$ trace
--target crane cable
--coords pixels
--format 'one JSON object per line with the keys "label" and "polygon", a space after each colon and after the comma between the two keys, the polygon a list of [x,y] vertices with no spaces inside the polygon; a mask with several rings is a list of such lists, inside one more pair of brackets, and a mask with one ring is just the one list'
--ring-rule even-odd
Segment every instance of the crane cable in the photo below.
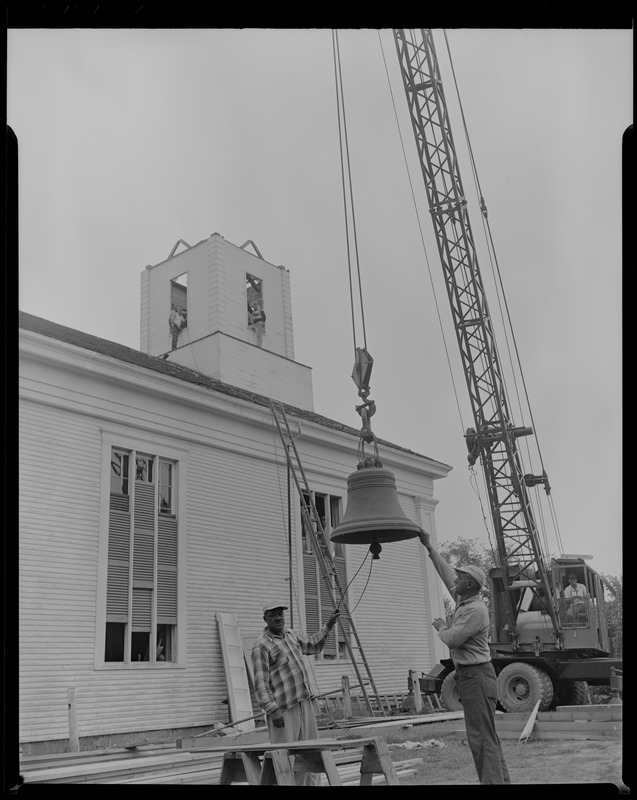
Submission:
{"label": "crane cable", "polygon": [[[510,331],[515,357],[532,426],[535,432],[535,423],[516,338],[512,322],[489,220],[469,135],[463,106],[458,85],[446,30],[442,30],[444,37],[458,102],[475,186],[479,197],[482,214],[482,223],[487,241],[492,272],[494,279],[501,316],[504,320],[503,303],[508,327],[504,325],[504,333],[510,364],[513,362],[507,329]],[[558,544],[562,548],[560,532],[555,507],[551,495],[547,493],[549,507]],[[522,414],[522,406],[515,371],[511,370],[519,409]],[[545,472],[543,458],[538,436],[536,432],[535,438],[542,471]],[[549,551],[544,525],[542,532],[546,551]],[[529,446],[527,441],[526,445],[528,456],[531,461]],[[538,493],[536,488],[536,498]]]}
{"label": "crane cable", "polygon": [[[359,296],[359,310],[361,321],[364,348],[367,349],[367,343],[364,308],[356,223],[354,208],[354,201],[346,117],[339,44],[337,29],[332,29],[332,36],[337,114],[339,134],[339,143],[346,242],[353,341],[354,353],[357,347],[356,326],[356,318],[354,304],[354,290],[352,272],[352,248],[355,256]],[[348,216],[348,193],[351,216],[351,223]],[[350,241],[350,225],[352,233],[352,241]]]}
{"label": "crane cable", "polygon": [[[450,354],[441,314],[430,262],[424,237],[423,228],[416,199],[411,173],[407,159],[405,146],[400,125],[393,91],[381,36],[378,31],[378,38],[382,56],[398,134],[400,142],[407,177],[410,189],[414,211],[416,218],[433,297],[441,336],[460,424],[460,430],[463,437],[467,427],[464,422],[458,392],[451,362]],[[477,481],[475,470],[471,466],[469,483],[478,500],[490,548],[493,554],[495,552],[488,520],[484,510],[484,504]]]}
{"label": "crane cable", "polygon": [[[359,310],[362,328],[363,344],[367,350],[367,343],[362,285],[354,205],[353,185],[352,181],[342,76],[338,31],[333,28],[332,37],[338,128],[344,214],[352,327],[353,347],[355,353],[357,346],[352,259],[352,248],[354,252],[359,293]],[[347,595],[347,591],[361,570],[367,557],[372,554],[368,552],[360,566],[344,589],[337,605],[337,610]],[[348,611],[350,617],[363,598],[371,577],[373,559],[370,559],[370,568],[365,585],[354,607]],[[303,630],[304,626],[301,620],[300,603],[296,587],[292,582],[292,576],[290,572],[291,589],[299,615],[299,627]],[[279,497],[283,508],[283,495],[278,468],[277,475],[279,482]],[[288,555],[291,559],[291,544],[288,531],[287,541]],[[288,479],[288,527],[290,511],[289,498],[290,488]],[[278,467],[278,452],[275,435],[275,458]],[[351,224],[348,217],[348,193],[351,212]],[[309,666],[316,681],[312,664]],[[352,231],[352,241],[350,241],[350,226]],[[287,518],[284,511],[283,518]]]}
{"label": "crane cable", "polygon": [[382,40],[378,30],[378,38],[384,65],[391,100],[403,157],[413,205],[430,282],[440,331],[458,413],[462,435],[464,435],[466,428],[463,422],[461,407],[452,368],[451,361],[443,324],[432,272],[424,237],[422,224],[418,210],[412,178],[407,159],[403,136],[398,119],[397,111]]}

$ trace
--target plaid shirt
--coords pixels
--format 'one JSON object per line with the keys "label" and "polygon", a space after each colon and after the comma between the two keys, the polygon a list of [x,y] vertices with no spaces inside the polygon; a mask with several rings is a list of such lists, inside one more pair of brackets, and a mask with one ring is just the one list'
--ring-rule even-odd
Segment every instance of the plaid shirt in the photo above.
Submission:
{"label": "plaid shirt", "polygon": [[275,636],[266,627],[252,649],[252,659],[255,686],[258,703],[266,714],[271,714],[279,709],[287,710],[310,696],[309,682],[302,656],[319,653],[325,645],[330,629],[325,625],[315,634],[308,637],[297,633],[290,629],[284,629],[282,636]]}

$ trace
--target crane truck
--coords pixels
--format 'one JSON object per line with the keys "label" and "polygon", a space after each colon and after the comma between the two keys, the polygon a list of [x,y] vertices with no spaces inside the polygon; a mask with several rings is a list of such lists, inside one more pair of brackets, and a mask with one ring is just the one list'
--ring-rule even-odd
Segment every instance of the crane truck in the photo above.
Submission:
{"label": "crane truck", "polygon": [[[621,670],[622,660],[611,657],[603,579],[588,565],[586,557],[567,554],[549,561],[543,553],[528,488],[541,485],[548,495],[551,490],[545,471],[540,475],[524,474],[517,440],[534,434],[533,428],[513,424],[485,290],[479,267],[432,31],[428,29],[393,29],[393,35],[435,235],[472,411],[473,426],[466,431],[469,464],[480,461],[485,479],[497,550],[496,565],[490,572],[492,624],[490,644],[492,659],[498,678],[498,702],[504,711],[532,711],[538,703],[541,711],[565,704],[587,703],[588,685],[610,685],[613,670]],[[447,710],[461,709],[452,660],[444,659],[419,680],[421,692],[440,694]],[[575,602],[564,594],[571,573],[585,589],[585,596]]]}

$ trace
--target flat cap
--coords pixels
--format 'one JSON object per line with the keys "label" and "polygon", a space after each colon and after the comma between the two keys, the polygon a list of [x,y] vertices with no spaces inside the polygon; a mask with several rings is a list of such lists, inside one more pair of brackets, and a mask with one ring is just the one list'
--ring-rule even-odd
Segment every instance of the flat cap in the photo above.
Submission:
{"label": "flat cap", "polygon": [[456,566],[455,571],[464,573],[470,576],[479,587],[482,587],[486,581],[486,576],[483,570],[479,567],[475,565],[467,565],[469,566],[457,567]]}

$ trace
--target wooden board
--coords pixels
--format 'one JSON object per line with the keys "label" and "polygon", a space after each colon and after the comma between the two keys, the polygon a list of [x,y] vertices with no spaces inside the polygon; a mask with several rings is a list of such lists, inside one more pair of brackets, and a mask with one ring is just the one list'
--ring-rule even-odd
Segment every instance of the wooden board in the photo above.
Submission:
{"label": "wooden board", "polygon": [[540,704],[540,699],[536,703],[532,712],[528,719],[520,736],[520,741],[525,742],[529,737],[533,729],[536,719]]}
{"label": "wooden board", "polygon": [[217,612],[217,619],[222,648],[228,691],[228,698],[231,722],[242,721],[237,723],[235,727],[241,731],[251,731],[255,729],[255,720],[249,719],[254,713],[245,662],[243,644],[236,613],[227,613]]}

